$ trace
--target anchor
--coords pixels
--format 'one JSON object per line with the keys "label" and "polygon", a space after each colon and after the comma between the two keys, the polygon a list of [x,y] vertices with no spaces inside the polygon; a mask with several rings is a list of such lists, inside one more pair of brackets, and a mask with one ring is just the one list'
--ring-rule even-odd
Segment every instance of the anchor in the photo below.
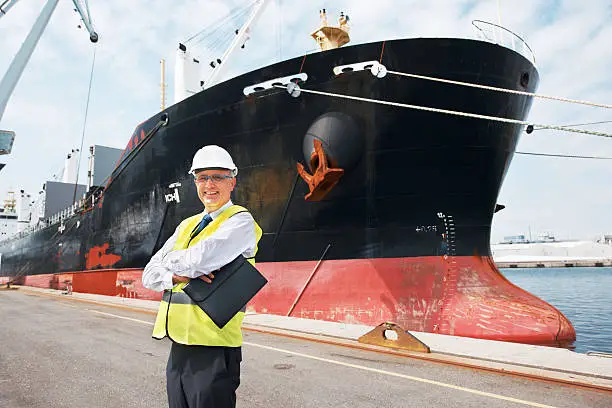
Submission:
{"label": "anchor", "polygon": [[344,174],[344,170],[340,168],[330,168],[328,164],[328,160],[320,140],[314,139],[314,151],[311,156],[310,160],[311,168],[315,170],[312,175],[307,172],[301,163],[297,162],[297,171],[302,178],[308,185],[310,191],[305,197],[305,201],[320,201],[334,188]]}

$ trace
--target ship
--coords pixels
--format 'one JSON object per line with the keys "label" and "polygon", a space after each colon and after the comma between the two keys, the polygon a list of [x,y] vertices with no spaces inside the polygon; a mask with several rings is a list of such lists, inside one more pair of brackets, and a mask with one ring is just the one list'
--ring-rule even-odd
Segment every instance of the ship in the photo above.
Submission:
{"label": "ship", "polygon": [[[193,154],[204,145],[216,144],[228,149],[239,169],[233,201],[248,208],[264,231],[256,257],[256,266],[270,281],[247,306],[248,312],[375,326],[388,321],[412,331],[569,348],[577,336],[571,322],[556,308],[508,281],[495,266],[490,249],[491,222],[500,207],[496,200],[524,126],[487,118],[526,119],[532,103],[532,95],[497,91],[397,75],[404,73],[525,92],[535,92],[540,81],[534,57],[525,41],[503,27],[481,21],[478,25],[511,36],[512,41],[500,42],[501,36],[477,38],[416,38],[394,39],[351,45],[348,15],[341,15],[337,24],[328,22],[325,9],[320,11],[321,25],[311,33],[320,50],[259,68],[221,82],[190,85],[193,59],[183,43],[178,48],[181,99],[137,125],[115,167],[103,184],[91,187],[85,197],[62,212],[0,242],[1,275],[15,284],[59,288],[70,283],[72,291],[158,300],[162,294],[143,288],[140,278],[144,267],[184,218],[202,211],[193,179],[188,173]],[[231,47],[239,49],[244,43],[244,25]]]}

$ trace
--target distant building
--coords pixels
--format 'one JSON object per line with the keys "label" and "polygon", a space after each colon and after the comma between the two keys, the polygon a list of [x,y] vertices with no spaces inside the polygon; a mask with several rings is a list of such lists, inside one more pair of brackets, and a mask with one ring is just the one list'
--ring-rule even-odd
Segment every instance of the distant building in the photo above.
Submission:
{"label": "distant building", "polygon": [[603,234],[600,239],[597,240],[598,243],[609,245],[612,245],[612,235],[609,235]]}
{"label": "distant building", "polygon": [[515,244],[538,243],[546,243],[559,242],[552,233],[542,233],[537,235],[535,239],[526,238],[525,235],[505,236],[503,241],[499,244]]}
{"label": "distant building", "polygon": [[543,242],[555,242],[557,241],[555,237],[552,233],[542,233],[544,234],[539,234],[534,242],[542,243]]}
{"label": "distant building", "polygon": [[16,210],[16,201],[14,192],[9,192],[8,197],[4,202],[4,206],[0,210],[0,240],[7,237],[12,235],[18,232],[18,214]]}
{"label": "distant building", "polygon": [[505,236],[503,241],[500,243],[505,244],[523,243],[527,243],[529,242],[525,237],[524,235],[517,235],[513,236]]}

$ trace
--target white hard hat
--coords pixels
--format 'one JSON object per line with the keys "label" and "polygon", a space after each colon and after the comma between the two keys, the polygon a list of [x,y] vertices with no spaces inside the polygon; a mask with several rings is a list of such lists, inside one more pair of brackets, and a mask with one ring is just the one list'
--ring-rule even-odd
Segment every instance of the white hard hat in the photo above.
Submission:
{"label": "white hard hat", "polygon": [[231,171],[234,178],[237,174],[238,170],[229,153],[224,149],[216,145],[207,145],[198,150],[195,154],[193,159],[192,166],[189,173],[194,175],[196,170],[211,168],[218,168],[227,169]]}

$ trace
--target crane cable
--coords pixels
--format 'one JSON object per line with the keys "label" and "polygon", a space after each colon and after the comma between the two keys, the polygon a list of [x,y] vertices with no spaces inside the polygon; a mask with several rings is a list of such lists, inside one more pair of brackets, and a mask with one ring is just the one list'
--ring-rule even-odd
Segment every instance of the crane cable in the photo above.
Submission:
{"label": "crane cable", "polygon": [[89,82],[86,104],[83,126],[82,133],[81,144],[79,152],[79,156],[77,166],[77,171],[74,189],[73,200],[72,199],[73,204],[75,203],[78,183],[83,146],[88,113],[89,107],[92,84],[94,73],[94,69],[96,57],[96,47],[93,47],[93,57],[90,75]]}
{"label": "crane cable", "polygon": [[[203,29],[187,38],[184,42],[186,44],[198,37],[204,34],[204,38],[211,36],[212,34],[225,27],[226,23],[228,23],[233,19],[241,15],[246,13],[256,2],[252,0],[248,0],[238,5],[232,9],[223,17],[217,20],[210,25],[203,28]],[[199,43],[204,39],[199,39]]]}

